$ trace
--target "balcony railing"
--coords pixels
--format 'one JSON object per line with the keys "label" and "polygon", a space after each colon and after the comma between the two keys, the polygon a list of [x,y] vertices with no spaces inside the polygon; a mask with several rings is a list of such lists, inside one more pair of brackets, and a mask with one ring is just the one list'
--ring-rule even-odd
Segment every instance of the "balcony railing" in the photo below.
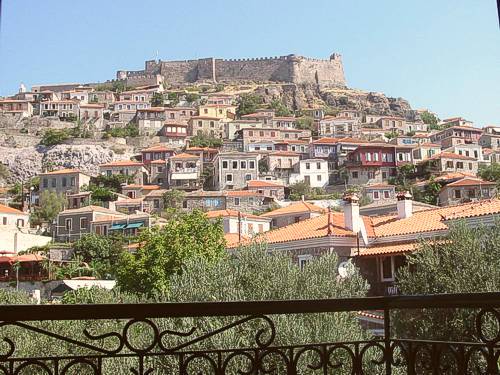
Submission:
{"label": "balcony railing", "polygon": [[[163,374],[338,374],[397,374],[461,374],[472,373],[499,374],[500,336],[500,293],[479,293],[424,296],[405,296],[312,300],[202,303],[118,304],[82,305],[0,305],[0,329],[3,342],[0,346],[0,369],[6,374]],[[383,336],[362,341],[334,342],[278,343],[280,318],[305,314],[375,311],[383,311]],[[391,331],[391,312],[412,309],[458,309],[470,309],[474,315],[477,341],[469,342],[436,341],[394,337]],[[238,336],[250,335],[253,345],[240,347],[214,346],[214,337],[233,331]],[[487,313],[496,324],[496,332],[490,337],[483,333],[483,326]],[[22,350],[28,349],[32,355],[23,355]],[[57,323],[66,323],[66,329],[62,329]],[[376,370],[368,369],[369,366],[378,366]],[[47,343],[37,348],[36,343]],[[142,333],[142,341],[136,338]]]}

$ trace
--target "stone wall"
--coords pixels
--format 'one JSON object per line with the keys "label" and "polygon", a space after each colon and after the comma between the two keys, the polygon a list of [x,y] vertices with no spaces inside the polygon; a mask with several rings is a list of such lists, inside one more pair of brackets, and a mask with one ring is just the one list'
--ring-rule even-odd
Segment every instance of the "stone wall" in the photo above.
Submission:
{"label": "stone wall", "polygon": [[321,87],[345,87],[346,85],[341,57],[337,54],[332,54],[329,60],[312,59],[300,56],[292,55],[285,56],[247,59],[232,59],[228,60],[209,58],[195,60],[173,61],[158,61],[151,60],[145,62],[145,69],[141,71],[117,71],[117,79],[124,79],[134,84],[149,82],[157,75],[161,75],[164,81],[171,84],[182,84],[208,81],[225,82],[239,82],[243,81],[266,82],[280,82],[300,84],[315,84]]}

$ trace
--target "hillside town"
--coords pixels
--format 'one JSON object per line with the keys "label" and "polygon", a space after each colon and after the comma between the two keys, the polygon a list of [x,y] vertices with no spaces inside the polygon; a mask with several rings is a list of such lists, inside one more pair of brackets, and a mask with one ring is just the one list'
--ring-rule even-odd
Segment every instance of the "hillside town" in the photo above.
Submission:
{"label": "hillside town", "polygon": [[[125,77],[102,84],[58,84],[33,86],[29,91],[22,85],[18,93],[0,100],[0,113],[5,131],[18,131],[18,137],[34,135],[27,124],[34,121],[58,124],[56,128],[38,129],[39,147],[51,148],[67,145],[97,142],[116,151],[107,162],[59,160],[43,165],[41,171],[22,177],[9,175],[9,165],[3,165],[4,186],[1,210],[2,238],[1,276],[4,281],[21,280],[28,281],[54,278],[40,265],[47,260],[60,263],[71,259],[71,244],[89,234],[104,236],[124,236],[127,250],[133,252],[142,245],[136,241],[140,232],[168,223],[170,210],[189,213],[199,208],[212,220],[221,220],[228,252],[255,241],[267,243],[269,251],[285,252],[302,267],[312,258],[334,251],[344,261],[353,259],[370,283],[372,295],[390,295],[399,293],[393,281],[398,268],[423,238],[430,239],[446,233],[454,221],[462,220],[492,224],[500,211],[496,181],[483,172],[500,161],[500,126],[474,123],[461,117],[441,119],[428,110],[406,110],[400,115],[359,105],[355,109],[350,102],[336,105],[307,103],[300,108],[290,106],[279,96],[259,96],[257,88],[271,90],[277,83],[203,83],[172,85],[155,75],[153,85],[129,87],[137,77],[132,74],[132,82]],[[34,246],[49,246],[47,253],[23,253]],[[20,272],[14,272],[13,264],[20,264]],[[116,152],[121,143],[128,151]]]}

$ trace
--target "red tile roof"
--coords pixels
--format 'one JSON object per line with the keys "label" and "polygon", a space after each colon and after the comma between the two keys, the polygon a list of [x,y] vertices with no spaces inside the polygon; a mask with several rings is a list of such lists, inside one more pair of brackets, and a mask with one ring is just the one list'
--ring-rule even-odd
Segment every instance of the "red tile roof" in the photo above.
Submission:
{"label": "red tile roof", "polygon": [[456,154],[449,152],[441,152],[441,153],[434,155],[429,159],[435,160],[444,158],[449,159],[471,160],[476,160],[475,158],[469,157],[462,155]]}
{"label": "red tile roof", "polygon": [[483,179],[477,178],[466,177],[462,179],[451,183],[445,186],[475,186],[479,185],[486,186],[493,186],[497,184],[494,182],[482,180]]}
{"label": "red tile roof", "polygon": [[0,213],[11,214],[18,214],[27,215],[22,211],[5,205],[0,204]]}
{"label": "red tile roof", "polygon": [[293,203],[287,206],[262,214],[261,216],[268,217],[274,217],[284,215],[312,212],[317,213],[324,213],[326,210],[323,208],[307,202],[303,201],[298,201],[300,202]]}
{"label": "red tile roof", "polygon": [[98,167],[105,167],[124,166],[133,166],[142,167],[143,165],[143,163],[136,161],[127,160],[123,160],[121,161],[116,161],[103,164],[102,164]]}
{"label": "red tile roof", "polygon": [[265,187],[276,187],[280,188],[285,186],[284,185],[274,182],[270,181],[260,180],[251,180],[247,182],[247,188],[251,189]]}

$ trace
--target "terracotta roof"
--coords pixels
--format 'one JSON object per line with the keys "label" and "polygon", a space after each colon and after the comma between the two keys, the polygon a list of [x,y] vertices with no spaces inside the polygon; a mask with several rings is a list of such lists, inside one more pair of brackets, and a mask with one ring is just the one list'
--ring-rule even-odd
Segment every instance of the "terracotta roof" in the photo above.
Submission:
{"label": "terracotta roof", "polygon": [[405,243],[396,243],[384,244],[367,247],[360,248],[359,256],[364,256],[383,255],[390,254],[392,255],[397,254],[401,254],[411,252],[415,250],[419,247],[419,242],[407,242]]}
{"label": "terracotta roof", "polygon": [[164,145],[156,145],[145,149],[141,150],[141,153],[146,152],[164,151],[174,151],[173,149],[168,147]]}
{"label": "terracotta roof", "polygon": [[441,153],[434,155],[429,159],[435,160],[443,158],[451,159],[470,160],[476,160],[475,158],[469,157],[462,155],[456,154],[449,152],[441,152]]}
{"label": "terracotta roof", "polygon": [[256,220],[262,221],[266,221],[266,218],[264,217],[259,216],[251,214],[240,212],[239,211],[226,209],[227,210],[222,210],[208,211],[206,214],[208,218],[229,217],[235,217],[237,218],[240,214],[242,218]]}
{"label": "terracotta roof", "polygon": [[477,178],[466,177],[462,179],[451,183],[445,186],[467,186],[486,185],[496,185],[496,183],[494,182],[482,180],[483,179]]}
{"label": "terracotta roof", "polygon": [[157,159],[159,160],[155,160],[151,161],[151,164],[166,164],[166,161],[165,160]]}
{"label": "terracotta roof", "polygon": [[396,235],[413,234],[438,231],[449,229],[444,220],[449,220],[477,216],[481,216],[500,213],[500,200],[496,199],[492,199],[460,205],[443,207],[416,212],[409,218],[402,219],[398,219],[397,215],[384,216],[371,218],[374,232],[376,237],[383,237]]}
{"label": "terracotta roof", "polygon": [[222,120],[217,117],[205,116],[193,116],[189,119],[195,120],[197,119],[214,120],[218,120],[216,121]]}
{"label": "terracotta roof", "polygon": [[61,214],[59,215],[68,214],[82,213],[89,212],[95,212],[106,213],[116,215],[124,215],[114,210],[113,210],[99,206],[98,206],[91,205],[82,207],[78,208],[72,209],[67,209],[59,213]]}
{"label": "terracotta roof", "polygon": [[99,167],[104,167],[123,166],[143,166],[143,163],[137,161],[125,160],[121,160],[123,161],[119,161],[111,162],[99,165]]}
{"label": "terracotta roof", "polygon": [[48,172],[42,173],[39,175],[56,175],[61,174],[78,173],[84,173],[77,169],[61,169],[59,170]]}
{"label": "terracotta roof", "polygon": [[185,150],[186,152],[193,151],[201,151],[214,152],[218,152],[218,149],[214,148],[206,147],[200,147],[192,146],[194,147],[189,147]]}
{"label": "terracotta roof", "polygon": [[274,217],[284,215],[288,215],[292,214],[312,212],[319,213],[323,213],[326,211],[323,208],[310,203],[303,201],[298,202],[289,205],[263,214],[260,216],[267,217]]}
{"label": "terracotta roof", "polygon": [[322,138],[321,138],[312,142],[314,144],[334,144],[338,143],[339,139],[340,138],[324,137]]}
{"label": "terracotta roof", "polygon": [[368,185],[364,186],[365,189],[376,188],[391,188],[395,187],[395,185],[380,183],[376,184]]}
{"label": "terracotta roof", "polygon": [[18,214],[27,215],[27,214],[20,210],[4,205],[0,204],[0,213],[13,214]]}
{"label": "terracotta roof", "polygon": [[116,201],[115,204],[115,205],[119,206],[123,205],[138,204],[142,203],[144,200],[144,198],[142,197],[140,198],[135,198],[125,199],[120,201]]}
{"label": "terracotta roof", "polygon": [[146,108],[138,109],[138,111],[155,112],[163,112],[167,109],[163,107],[149,107],[151,108]]}
{"label": "terracotta roof", "polygon": [[263,196],[263,194],[255,191],[243,190],[229,190],[225,192],[225,195],[231,197],[254,196]]}
{"label": "terracotta roof", "polygon": [[198,159],[199,157],[199,156],[187,153],[182,153],[170,157],[170,159]]}
{"label": "terracotta roof", "polygon": [[[330,215],[330,223],[329,220],[329,214],[326,214],[296,223],[274,230],[267,232],[263,234],[263,239],[269,243],[279,243],[300,240],[315,238],[319,238],[328,236],[330,231],[331,236],[342,237],[353,237],[356,235],[351,231],[345,228],[344,227],[344,215],[341,213],[336,213],[332,212]],[[368,235],[373,237],[373,232],[371,231],[370,220],[369,218],[363,217]]]}
{"label": "terracotta roof", "polygon": [[241,242],[240,240],[240,236],[236,233],[225,233],[224,237],[226,241],[226,248],[235,248],[241,245],[249,244],[250,242],[250,238],[246,236],[242,235],[241,236]]}
{"label": "terracotta roof", "polygon": [[440,148],[441,146],[441,145],[433,143],[420,143],[419,145],[418,143],[416,147],[436,147]]}
{"label": "terracotta roof", "polygon": [[247,188],[251,188],[270,187],[284,187],[284,185],[275,182],[263,180],[251,180],[247,182]]}
{"label": "terracotta roof", "polygon": [[122,187],[122,189],[133,189],[152,190],[156,190],[160,189],[160,186],[158,185],[144,185],[134,184],[130,184]]}

